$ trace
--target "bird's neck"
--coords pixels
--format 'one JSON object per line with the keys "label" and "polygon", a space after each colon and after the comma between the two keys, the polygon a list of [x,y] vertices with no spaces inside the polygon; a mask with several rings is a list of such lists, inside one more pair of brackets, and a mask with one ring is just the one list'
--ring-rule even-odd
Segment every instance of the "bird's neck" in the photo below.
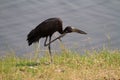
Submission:
{"label": "bird's neck", "polygon": [[64,30],[59,30],[58,32],[61,34],[65,33],[64,32]]}

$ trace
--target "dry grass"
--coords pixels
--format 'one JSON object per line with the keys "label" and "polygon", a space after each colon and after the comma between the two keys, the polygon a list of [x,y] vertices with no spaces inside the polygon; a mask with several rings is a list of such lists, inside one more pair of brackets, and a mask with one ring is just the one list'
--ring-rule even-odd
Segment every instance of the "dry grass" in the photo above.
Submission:
{"label": "dry grass", "polygon": [[59,55],[54,55],[54,63],[52,64],[48,64],[44,63],[49,61],[49,57],[45,56],[45,57],[39,59],[39,63],[32,59],[29,59],[17,57],[15,55],[9,56],[11,55],[5,56],[0,58],[0,80],[120,80],[120,51],[116,50],[112,51],[104,50],[99,51],[101,52],[93,51],[92,52],[88,51],[87,50],[85,55],[78,55],[78,54],[74,52],[66,51],[63,52]]}

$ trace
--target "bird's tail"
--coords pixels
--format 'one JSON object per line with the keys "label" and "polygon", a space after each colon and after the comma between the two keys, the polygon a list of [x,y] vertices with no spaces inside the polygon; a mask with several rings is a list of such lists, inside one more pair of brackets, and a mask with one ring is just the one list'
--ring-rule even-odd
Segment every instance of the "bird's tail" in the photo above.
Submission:
{"label": "bird's tail", "polygon": [[33,42],[33,40],[29,37],[27,37],[28,45],[30,46]]}
{"label": "bird's tail", "polygon": [[37,42],[35,41],[36,37],[34,30],[32,30],[27,36],[28,45],[30,46],[33,42]]}

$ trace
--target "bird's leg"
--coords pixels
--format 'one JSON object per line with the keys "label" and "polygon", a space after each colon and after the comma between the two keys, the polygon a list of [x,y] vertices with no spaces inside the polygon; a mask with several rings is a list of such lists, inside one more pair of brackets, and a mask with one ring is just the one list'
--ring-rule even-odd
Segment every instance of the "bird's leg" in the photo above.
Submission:
{"label": "bird's leg", "polygon": [[[49,43],[48,47],[50,56],[51,62],[52,64],[53,61],[51,51],[51,47]],[[49,42],[51,42],[51,35],[49,38]]]}
{"label": "bird's leg", "polygon": [[47,46],[46,41],[47,43],[47,38],[49,37],[46,37],[44,44],[44,46]]}
{"label": "bird's leg", "polygon": [[38,41],[38,45],[37,50],[38,52],[40,48],[40,41]]}
{"label": "bird's leg", "polygon": [[[61,38],[58,38],[60,42],[62,42]],[[56,39],[57,37],[57,35],[55,34]]]}
{"label": "bird's leg", "polygon": [[62,42],[61,38],[59,38],[59,41]]}
{"label": "bird's leg", "polygon": [[63,34],[62,34],[58,37],[51,41],[47,44],[46,45],[46,46],[50,45],[50,44],[58,39],[61,41],[61,39],[59,39],[66,35],[66,33],[65,33]]}

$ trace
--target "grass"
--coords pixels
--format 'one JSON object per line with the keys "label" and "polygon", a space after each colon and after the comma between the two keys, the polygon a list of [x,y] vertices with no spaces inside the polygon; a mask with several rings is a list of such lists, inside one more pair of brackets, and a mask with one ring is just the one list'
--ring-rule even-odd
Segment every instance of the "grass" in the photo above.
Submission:
{"label": "grass", "polygon": [[60,54],[55,54],[54,57],[54,63],[52,64],[47,64],[45,63],[49,61],[49,56],[47,56],[40,58],[36,61],[36,59],[31,59],[18,57],[15,55],[14,54],[12,55],[1,56],[0,59],[0,80],[120,80],[120,51],[118,50],[112,50],[114,51],[106,50],[97,51],[93,50],[95,51],[85,51],[87,52],[83,55],[80,55],[74,52],[69,51],[65,51]]}

